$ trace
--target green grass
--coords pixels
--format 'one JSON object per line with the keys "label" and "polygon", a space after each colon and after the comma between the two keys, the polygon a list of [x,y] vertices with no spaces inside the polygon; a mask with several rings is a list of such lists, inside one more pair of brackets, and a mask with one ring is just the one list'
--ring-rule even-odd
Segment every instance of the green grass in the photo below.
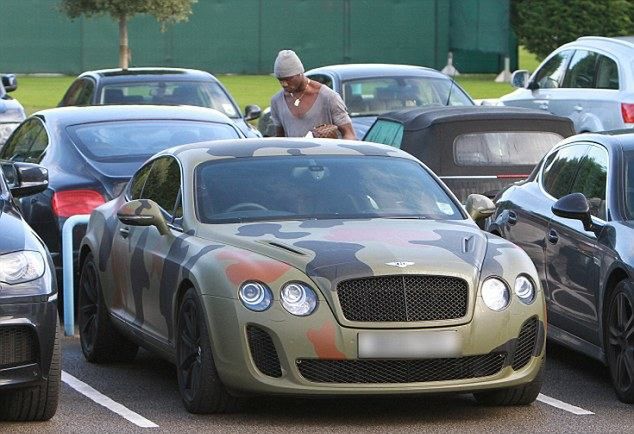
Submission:
{"label": "green grass", "polygon": [[[56,106],[75,77],[63,76],[36,76],[20,75],[18,79],[18,89],[11,94],[21,102],[27,113],[31,114],[39,110]],[[280,87],[276,79],[270,75],[218,75],[219,80],[224,84],[237,101],[243,111],[246,104],[257,104],[263,109],[268,106],[272,95],[278,91]],[[474,98],[496,98],[514,90],[508,83],[494,83],[495,74],[463,74],[456,77],[457,82]],[[527,69],[534,72],[540,61],[533,55],[520,47],[519,60],[520,69]]]}

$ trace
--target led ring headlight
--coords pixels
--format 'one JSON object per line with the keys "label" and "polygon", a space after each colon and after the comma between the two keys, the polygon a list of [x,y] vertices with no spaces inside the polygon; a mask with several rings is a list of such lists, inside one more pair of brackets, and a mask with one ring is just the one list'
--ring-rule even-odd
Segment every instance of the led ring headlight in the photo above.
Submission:
{"label": "led ring headlight", "polygon": [[266,310],[270,307],[273,299],[271,290],[265,284],[255,281],[247,281],[240,287],[238,295],[243,304],[247,309],[259,312]]}
{"label": "led ring headlight", "polygon": [[495,311],[501,311],[509,305],[510,301],[510,292],[508,287],[501,279],[493,277],[484,281],[481,290],[482,298],[487,307]]}
{"label": "led ring headlight", "polygon": [[533,302],[535,298],[535,288],[531,280],[527,276],[521,275],[516,278],[514,287],[514,291],[517,296],[520,300],[526,304],[529,304]]}
{"label": "led ring headlight", "polygon": [[315,309],[317,305],[317,296],[314,290],[307,285],[300,282],[289,282],[282,288],[280,296],[282,306],[290,313],[297,316],[306,316],[311,314]]}

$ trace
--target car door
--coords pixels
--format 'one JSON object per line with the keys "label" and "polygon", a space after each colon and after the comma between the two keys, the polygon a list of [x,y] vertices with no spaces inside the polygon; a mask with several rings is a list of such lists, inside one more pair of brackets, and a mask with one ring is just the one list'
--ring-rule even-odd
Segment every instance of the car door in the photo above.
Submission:
{"label": "car door", "polygon": [[[599,283],[599,269],[603,252],[597,240],[597,235],[592,232],[584,230],[582,223],[578,220],[559,217],[553,214],[549,226],[546,253],[548,292],[549,323],[589,342],[599,345],[597,303],[596,299]],[[581,192],[588,198],[593,219],[599,223],[604,223],[606,219],[606,190],[608,163],[608,152],[598,145],[591,144],[580,164],[568,193]]]}
{"label": "car door", "polygon": [[142,330],[160,341],[168,342],[172,332],[172,316],[171,301],[177,288],[167,287],[163,284],[166,280],[164,270],[175,269],[172,265],[179,252],[174,252],[171,247],[180,245],[174,243],[179,234],[180,220],[182,216],[182,209],[180,205],[181,177],[180,167],[176,159],[170,156],[165,156],[154,160],[141,194],[141,199],[150,199],[160,206],[171,230],[169,234],[161,235],[156,227],[129,226],[129,242],[131,247],[129,264],[130,270],[130,292],[127,298],[128,309],[135,322]]}
{"label": "car door", "polygon": [[561,89],[568,64],[575,50],[564,50],[555,54],[546,61],[533,75],[526,89],[520,89],[512,94],[513,98],[503,98],[504,104],[542,110],[547,112],[560,111]]}

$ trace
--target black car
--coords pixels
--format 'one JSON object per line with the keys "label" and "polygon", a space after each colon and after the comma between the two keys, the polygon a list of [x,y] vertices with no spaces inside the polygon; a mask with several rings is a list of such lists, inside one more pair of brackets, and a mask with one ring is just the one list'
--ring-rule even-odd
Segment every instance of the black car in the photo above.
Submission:
{"label": "black car", "polygon": [[[108,201],[119,194],[133,173],[154,153],[170,147],[191,142],[245,137],[228,117],[216,110],[190,106],[145,106],[127,105],[115,106],[68,107],[44,110],[36,113],[23,122],[10,138],[0,152],[0,159],[12,161],[37,163],[49,169],[49,185],[45,191],[21,199],[20,203],[26,220],[41,237],[49,248],[57,270],[58,282],[62,282],[61,240],[62,226],[69,217],[79,214],[90,214],[95,207]],[[74,244],[77,248],[85,230],[85,225],[77,225],[74,231]]]}
{"label": "black car", "polygon": [[491,198],[508,184],[527,178],[541,157],[562,139],[574,134],[573,123],[567,118],[559,117],[539,111],[520,108],[490,107],[473,106],[469,107],[443,107],[436,106],[409,109],[390,112],[379,115],[362,140],[390,145],[401,149],[417,157],[436,173],[463,203],[470,193],[482,194]]}
{"label": "black car", "polygon": [[634,240],[634,134],[628,131],[599,134],[581,134],[563,141],[549,152],[526,181],[508,188],[497,197],[497,208],[488,230],[513,242],[526,251],[534,262],[542,281],[548,307],[548,338],[602,361],[608,365],[615,390],[620,400],[634,404],[634,251],[632,247]]}
{"label": "black car", "polygon": [[45,245],[24,220],[13,198],[41,191],[47,187],[47,171],[40,166],[26,163],[13,163],[0,161],[0,371],[0,420],[48,420],[56,413],[61,376],[60,365],[60,346],[57,323],[57,289],[52,260]]}
{"label": "black car", "polygon": [[261,133],[247,122],[256,119],[261,115],[261,109],[256,105],[246,105],[244,115],[241,116],[239,107],[228,91],[212,74],[200,70],[176,68],[131,68],[125,69],[109,69],[89,71],[80,74],[70,86],[58,106],[75,106],[117,104],[191,105],[216,109],[231,118],[246,137],[261,137]]}
{"label": "black car", "polygon": [[13,74],[0,74],[0,149],[10,135],[25,118],[25,113],[21,104],[15,99],[7,94],[16,90],[18,85],[16,76]]}

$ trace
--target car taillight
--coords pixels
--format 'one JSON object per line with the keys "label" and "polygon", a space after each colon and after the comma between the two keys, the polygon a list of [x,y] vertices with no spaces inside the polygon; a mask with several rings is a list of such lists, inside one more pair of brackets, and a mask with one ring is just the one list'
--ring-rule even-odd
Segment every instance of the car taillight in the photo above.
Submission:
{"label": "car taillight", "polygon": [[626,123],[634,123],[634,104],[630,103],[621,103],[621,110],[623,121]]}
{"label": "car taillight", "polygon": [[68,217],[80,214],[90,214],[94,208],[106,202],[105,199],[99,192],[91,190],[68,190],[66,191],[55,192],[52,199],[52,209],[54,214],[59,217]]}

